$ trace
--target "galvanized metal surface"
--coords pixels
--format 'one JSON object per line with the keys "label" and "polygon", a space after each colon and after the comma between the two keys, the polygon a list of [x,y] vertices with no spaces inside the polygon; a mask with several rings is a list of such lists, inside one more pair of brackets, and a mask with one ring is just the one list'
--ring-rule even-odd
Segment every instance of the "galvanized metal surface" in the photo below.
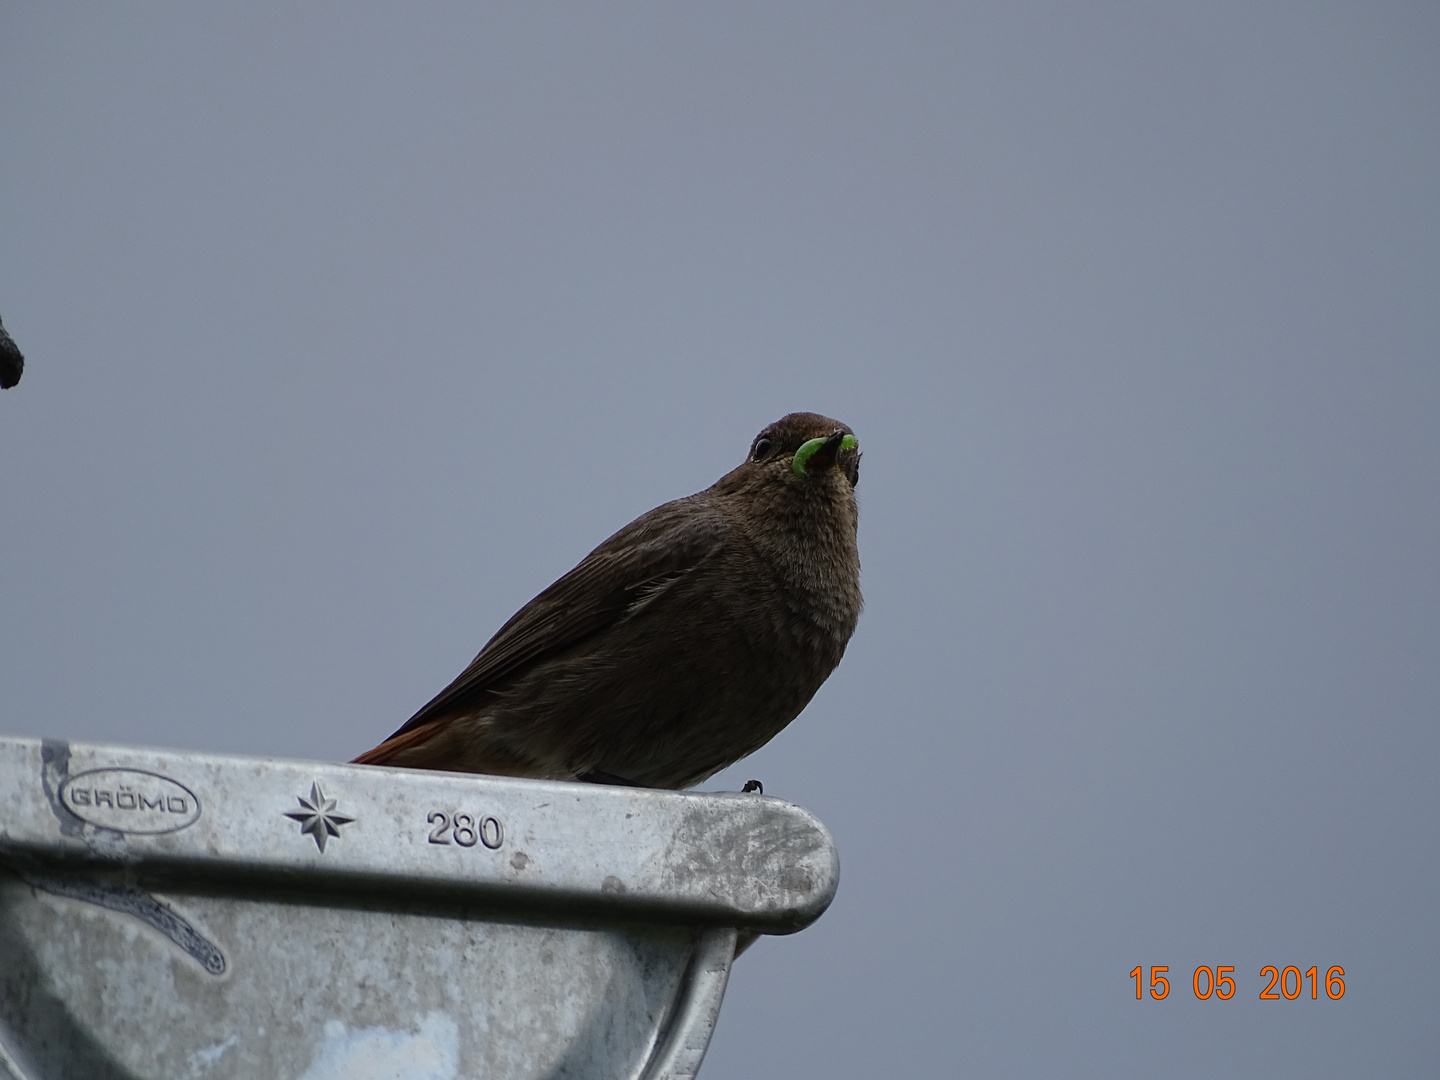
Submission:
{"label": "galvanized metal surface", "polygon": [[797,931],[824,913],[839,881],[835,850],[823,827],[803,809],[762,795],[692,794],[0,738],[0,1072],[21,1080],[262,1077],[272,1080],[348,1078],[690,1077],[698,1069],[718,1012],[738,937]]}

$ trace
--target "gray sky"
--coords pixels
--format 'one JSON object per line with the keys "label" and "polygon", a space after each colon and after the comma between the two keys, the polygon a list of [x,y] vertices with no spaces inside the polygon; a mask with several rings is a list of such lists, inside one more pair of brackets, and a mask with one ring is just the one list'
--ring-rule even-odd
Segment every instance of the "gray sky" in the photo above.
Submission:
{"label": "gray sky", "polygon": [[[638,512],[706,486],[738,462],[762,425],[795,408],[836,415],[860,434],[864,617],[845,661],[800,719],[760,753],[706,785],[734,789],[750,777],[816,811],[837,837],[845,873],[835,907],[801,936],[764,941],[739,961],[704,1075],[719,1078],[920,1076],[1433,1077],[1440,1063],[1434,992],[1440,903],[1440,10],[1432,4],[789,4],[0,6],[0,314],[30,362],[23,383],[0,397],[0,732],[341,760],[371,746],[450,680],[516,608]],[[1344,1000],[1258,1001],[1264,964],[1346,968]],[[1240,991],[1230,1002],[1194,1000],[1195,965],[1235,965]],[[1165,1002],[1134,1001],[1131,968],[1168,964],[1177,990]]]}

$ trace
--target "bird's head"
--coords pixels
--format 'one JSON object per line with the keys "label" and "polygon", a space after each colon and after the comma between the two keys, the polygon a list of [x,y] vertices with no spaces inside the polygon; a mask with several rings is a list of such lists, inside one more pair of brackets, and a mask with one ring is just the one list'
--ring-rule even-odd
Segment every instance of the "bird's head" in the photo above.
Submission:
{"label": "bird's head", "polygon": [[844,478],[852,490],[858,482],[860,454],[856,437],[847,425],[815,413],[798,412],[790,414],[767,426],[752,442],[747,461],[741,468],[753,476],[761,475],[793,485],[828,484],[837,475]]}

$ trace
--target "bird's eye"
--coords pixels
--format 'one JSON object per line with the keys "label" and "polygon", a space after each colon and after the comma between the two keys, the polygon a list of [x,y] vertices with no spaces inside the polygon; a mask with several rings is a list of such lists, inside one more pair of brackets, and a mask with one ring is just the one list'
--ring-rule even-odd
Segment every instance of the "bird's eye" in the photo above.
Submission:
{"label": "bird's eye", "polygon": [[772,447],[772,441],[767,437],[760,437],[756,442],[752,450],[752,458],[757,461],[761,460],[768,455]]}

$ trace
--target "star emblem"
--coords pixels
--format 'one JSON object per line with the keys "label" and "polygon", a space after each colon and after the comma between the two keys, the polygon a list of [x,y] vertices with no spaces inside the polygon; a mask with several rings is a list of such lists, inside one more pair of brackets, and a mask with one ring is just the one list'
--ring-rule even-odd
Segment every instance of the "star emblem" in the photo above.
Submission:
{"label": "star emblem", "polygon": [[328,837],[340,837],[339,827],[352,822],[355,818],[334,812],[337,800],[327,799],[316,781],[312,786],[309,798],[302,796],[297,797],[302,809],[286,812],[285,816],[301,823],[301,835],[308,834],[312,836],[320,852],[324,852]]}

